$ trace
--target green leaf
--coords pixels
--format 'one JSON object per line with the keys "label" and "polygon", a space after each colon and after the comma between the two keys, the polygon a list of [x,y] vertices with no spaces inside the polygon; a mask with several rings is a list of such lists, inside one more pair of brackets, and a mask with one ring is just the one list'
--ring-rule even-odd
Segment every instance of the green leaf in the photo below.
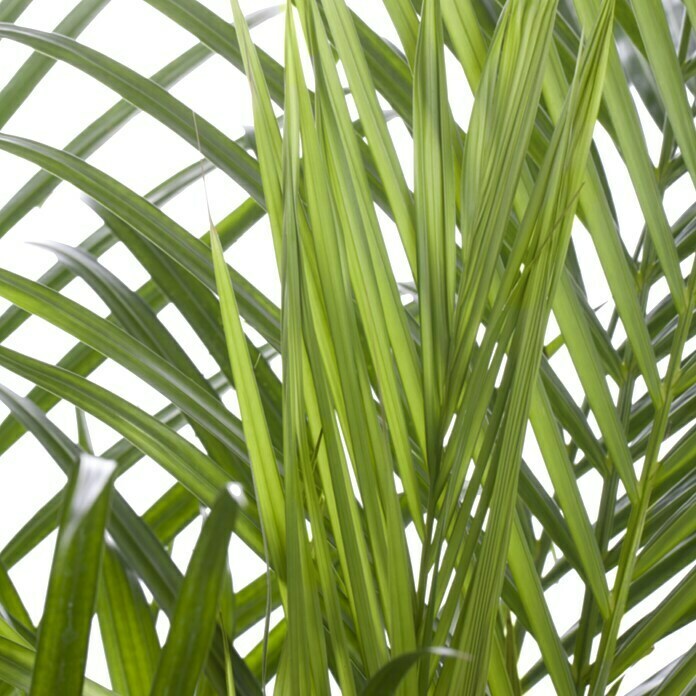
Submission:
{"label": "green leaf", "polygon": [[268,545],[269,560],[282,579],[285,573],[285,541],[286,537],[285,518],[285,504],[282,484],[261,401],[239,314],[236,298],[217,232],[211,230],[212,257],[214,264],[223,325],[228,346],[229,356],[242,416],[242,422],[249,455],[264,536]]}
{"label": "green leaf", "polygon": [[187,695],[194,692],[207,658],[215,630],[218,610],[227,560],[228,547],[231,534],[234,528],[238,504],[229,490],[223,490],[211,509],[193,553],[188,569],[177,598],[166,643],[163,648],[150,693],[157,694]]}
{"label": "green leaf", "polygon": [[389,203],[407,256],[414,276],[418,274],[415,246],[416,239],[412,199],[400,166],[395,147],[387,130],[383,112],[379,105],[372,78],[362,51],[356,29],[346,4],[339,0],[325,0],[322,4],[329,30],[335,43],[337,53],[345,70],[349,86],[359,114],[376,168],[384,185]]}
{"label": "green leaf", "polygon": [[592,134],[592,126],[599,106],[613,19],[613,2],[606,2],[578,67],[573,89],[569,95],[563,122],[558,126],[522,223],[522,229],[528,224],[535,230],[528,277],[511,350],[512,361],[507,364],[502,385],[509,408],[504,408],[500,428],[502,435],[496,442],[493,457],[496,463],[490,510],[490,523],[483,537],[481,551],[469,590],[467,608],[458,623],[455,646],[473,656],[470,663],[445,666],[438,688],[439,693],[453,685],[475,694],[483,693],[489,660],[493,617],[502,586],[505,557],[510,538],[512,517],[525,425],[530,404],[530,391],[537,374],[544,331],[550,308],[546,303],[556,287],[566,253],[577,189],[582,179]]}
{"label": "green leaf", "polygon": [[531,625],[530,629],[540,649],[556,690],[560,693],[574,691],[574,684],[567,657],[563,649],[544,598],[541,584],[535,569],[532,555],[522,531],[519,513],[514,522],[508,552],[508,561],[524,607]]}
{"label": "green leaf", "polygon": [[[126,332],[176,367],[206,392],[218,399],[217,395],[194,364],[145,302],[92,257],[80,250],[53,243],[42,245],[54,252],[59,259],[79,277],[92,287],[113,313],[114,317]],[[227,447],[218,439],[210,436],[205,428],[198,425],[194,419],[192,423],[194,431],[203,444],[207,452],[222,466],[234,472],[236,466],[235,461]]]}
{"label": "green leaf", "polygon": [[[26,158],[78,187],[135,229],[146,238],[161,249],[182,267],[184,271],[213,291],[215,287],[209,248],[191,235],[153,205],[112,178],[76,157],[41,144],[7,135],[0,135],[0,148]],[[277,309],[254,289],[248,296],[249,283],[234,272],[240,287],[240,297],[251,300],[251,304],[256,305],[254,326],[266,337],[272,339],[278,330]]]}
{"label": "green leaf", "polygon": [[[117,693],[149,693],[161,654],[154,626],[162,614],[174,621],[168,647],[195,642],[195,660],[169,658],[174,676],[159,680],[202,694],[260,694],[274,678],[277,693],[328,693],[335,679],[341,693],[384,692],[515,696],[546,685],[557,693],[616,693],[654,644],[693,624],[696,533],[693,523],[696,380],[694,298],[681,276],[696,247],[695,209],[689,200],[673,225],[667,189],[694,170],[692,90],[696,63],[690,55],[695,3],[617,0],[614,19],[600,0],[385,0],[379,10],[388,23],[369,26],[342,0],[297,0],[286,15],[284,60],[276,61],[256,44],[252,24],[277,13],[277,7],[244,17],[233,2],[233,25],[196,0],[147,0],[152,19],[188,32],[191,48],[148,79],[71,38],[105,0],[81,0],[53,34],[14,26],[29,0],[0,0],[0,39],[12,37],[24,51],[38,50],[7,83],[0,108],[22,132],[23,102],[56,59],[97,79],[123,99],[60,150],[15,136],[0,135],[0,147],[42,168],[0,208],[0,235],[44,201],[62,180],[77,186],[105,224],[75,249],[53,244],[60,261],[34,282],[2,270],[0,288],[13,304],[0,316],[0,366],[35,384],[24,398],[0,388],[0,397],[10,412],[0,425],[0,451],[12,476],[13,444],[28,431],[72,480],[81,452],[93,450],[86,419],[95,418],[122,438],[102,453],[123,475],[146,455],[175,477],[175,483],[141,515],[114,490],[95,605],[112,685]],[[57,528],[71,483],[22,520],[0,555],[0,695],[15,696],[30,689],[37,635],[22,600],[29,599],[18,564]],[[204,156],[142,197],[86,162],[139,110]],[[234,534],[268,569],[239,590],[228,569],[205,574],[227,551],[216,543],[196,570],[198,586],[219,588],[199,603],[171,557],[190,526],[233,479],[250,503],[236,512]],[[167,91],[213,54],[248,76],[255,125],[234,142]],[[195,236],[157,209],[213,170],[253,195],[218,223],[219,244],[207,234]],[[282,301],[279,308],[224,262],[221,255],[268,212],[275,253],[261,261],[281,277]],[[11,350],[33,327],[28,310],[54,323],[78,342],[52,365]],[[155,389],[168,405],[150,416],[135,395],[129,401],[99,386],[95,369],[112,359]],[[696,662],[687,645],[633,692],[680,694],[692,688]],[[148,276],[138,290],[96,259],[119,243]],[[560,636],[552,595],[573,573],[578,622]],[[103,318],[59,294],[78,276],[111,311]],[[601,140],[591,143],[597,124],[606,130],[630,178],[630,191],[620,190]],[[590,235],[611,295],[595,307],[594,254],[587,256],[576,216]],[[78,406],[77,445],[59,410],[47,413],[63,400]],[[646,228],[633,230],[618,213],[633,194]],[[210,377],[189,342],[192,331],[221,371]],[[266,628],[242,660],[233,645],[261,622]],[[177,619],[186,592],[205,629],[189,632],[195,611]],[[534,642],[542,659],[525,670],[520,647]],[[646,143],[655,127],[663,147],[654,167]],[[184,323],[185,338],[157,316],[165,308]],[[468,660],[441,659],[428,645],[466,652]],[[469,91],[476,95],[467,134],[455,122],[469,105]],[[670,586],[661,604],[645,610],[644,599]],[[221,402],[224,394],[241,405],[242,421]],[[601,478],[599,514],[588,496]],[[37,2],[25,22],[44,24]],[[84,693],[109,693],[86,680]],[[653,123],[644,125],[637,115],[644,105]],[[546,330],[550,311],[560,330]],[[579,379],[565,373],[568,356]],[[396,30],[398,46],[381,36]],[[57,216],[56,230],[73,222]]]}
{"label": "green leaf", "polygon": [[[146,345],[135,339],[112,323],[83,308],[78,304],[40,285],[13,275],[6,271],[0,271],[0,295],[7,297],[26,310],[48,320],[104,354],[116,360],[157,387],[208,431],[217,435],[238,457],[245,458],[245,448],[239,423],[224,407],[202,377],[195,370],[196,381],[176,368]],[[146,332],[141,329],[140,336],[150,343],[157,339],[157,321],[151,321]],[[190,373],[191,366],[177,345],[175,360]],[[170,349],[174,342],[160,325],[159,337]],[[232,470],[240,476],[244,476],[244,468],[237,464]]]}
{"label": "green leaf", "polygon": [[[119,693],[126,695],[144,693],[149,689],[156,664],[159,647],[154,621],[136,574],[126,565],[115,545],[108,540],[105,547],[97,600],[97,614],[111,681]],[[85,413],[77,408],[77,419],[79,444],[89,455],[94,453]]]}
{"label": "green leaf", "polygon": [[[54,61],[42,55],[32,55],[22,66],[0,92],[0,129],[3,128],[53,65]],[[54,33],[74,38],[79,35],[101,11],[108,4],[109,0],[81,0],[63,20],[55,28]],[[0,11],[0,21],[14,21],[14,19],[4,19]]]}
{"label": "green leaf", "polygon": [[[685,289],[680,270],[675,246],[661,201],[657,180],[648,152],[638,115],[616,51],[611,48],[607,73],[607,85],[604,96],[610,118],[614,124],[622,124],[616,130],[617,143],[623,156],[635,187],[639,202],[646,220],[647,226],[663,268],[672,293],[680,311],[685,309]],[[596,0],[575,0],[583,26],[589,31],[600,3]]]}
{"label": "green leaf", "polygon": [[0,38],[10,38],[42,52],[54,59],[63,61],[83,71],[118,92],[122,97],[168,126],[239,183],[258,202],[262,202],[260,182],[256,163],[243,149],[202,118],[193,115],[192,111],[157,84],[102,54],[63,36],[21,28],[5,23],[0,23]]}
{"label": "green leaf", "polygon": [[[35,175],[15,193],[11,199],[0,209],[0,235],[4,234],[35,206],[43,203],[61,181],[42,170]],[[64,149],[79,157],[86,158],[105,142],[137,111],[129,102],[121,101],[93,122],[69,143]],[[170,87],[205,60],[209,55],[209,51],[203,46],[197,45],[182,54],[150,78],[165,88]],[[195,175],[200,174],[200,164],[195,169]]]}
{"label": "green leaf", "polygon": [[94,609],[103,551],[105,529],[109,507],[115,463],[83,453],[69,484],[64,502],[44,610],[40,624],[34,673],[29,694],[39,696],[59,693],[78,696],[82,693],[88,642]]}
{"label": "green leaf", "polygon": [[416,54],[414,85],[414,121],[416,232],[418,256],[418,287],[426,427],[427,431],[427,463],[432,475],[437,476],[442,439],[441,411],[446,383],[446,364],[454,311],[456,250],[455,239],[455,178],[453,156],[454,127],[448,100],[444,60],[443,32],[438,0],[425,0]]}
{"label": "green leaf", "polygon": [[[299,233],[300,109],[298,89],[296,45],[293,41],[293,12],[286,12],[286,34],[288,41],[286,48],[286,100],[282,162],[283,225],[282,230],[282,354],[286,357],[283,362],[283,419],[287,546],[287,608],[286,619],[288,624],[287,677],[289,691],[296,692],[308,687],[317,694],[329,692],[327,652],[318,595],[318,579],[314,570],[304,508],[303,486],[313,486],[312,473],[311,431],[308,426],[303,391],[312,387],[304,375],[305,355],[302,334],[304,290],[302,286]],[[314,523],[320,527],[323,521],[315,518]]]}
{"label": "green leaf", "polygon": [[634,13],[644,42],[649,63],[665,105],[666,111],[692,180],[696,183],[696,133],[678,58],[673,45],[663,6],[658,0],[641,0],[633,4]]}
{"label": "green leaf", "polygon": [[0,21],[14,22],[32,2],[34,0],[3,0],[0,3]]}
{"label": "green leaf", "polygon": [[33,624],[29,615],[15,586],[10,577],[5,565],[0,560],[0,615],[9,623],[19,622],[25,629],[33,630]]}
{"label": "green leaf", "polygon": [[24,356],[5,348],[0,348],[0,364],[41,386],[56,393],[114,428],[163,466],[204,502],[211,504],[218,492],[227,482],[226,476],[215,464],[192,445],[140,409],[104,389],[68,372]]}
{"label": "green leaf", "polygon": [[[22,693],[29,692],[36,659],[36,654],[34,650],[0,637],[0,680],[12,685]],[[84,690],[79,692],[87,696],[111,696],[114,692],[104,688],[90,680],[85,680]]]}
{"label": "green leaf", "polygon": [[139,582],[137,574],[128,567],[117,548],[106,544],[97,604],[97,615],[112,686],[123,696],[148,693],[158,661],[159,646],[153,618]]}
{"label": "green leaf", "polygon": [[375,696],[393,694],[399,687],[400,683],[406,676],[410,669],[414,667],[420,660],[427,656],[435,656],[442,660],[452,659],[461,660],[467,660],[468,656],[454,649],[443,647],[427,647],[408,653],[402,654],[394,658],[371,677],[362,692],[362,696]]}
{"label": "green leaf", "polygon": [[[113,513],[108,523],[109,531],[123,556],[125,564],[132,569],[153,594],[157,603],[166,613],[171,613],[181,581],[181,574],[162,545],[149,528],[134,512],[118,492],[114,492],[112,504]],[[57,427],[30,401],[3,390],[0,394],[16,416],[21,419],[61,467],[68,473],[75,468],[79,454],[77,449]],[[235,665],[235,679],[240,693],[257,694],[256,684],[236,652],[232,650],[232,659]],[[107,451],[106,455],[119,458],[120,472],[126,468],[134,457],[121,441]],[[214,645],[214,654],[209,663],[209,674],[219,683],[217,670],[222,656],[221,645],[217,641]],[[49,525],[49,531],[53,529],[57,512],[53,501],[61,503],[65,495],[57,495],[46,507],[48,515],[41,518]],[[260,543],[249,542],[245,529],[246,525],[243,517],[238,520],[238,530],[242,538],[253,548],[260,548]],[[26,535],[20,532],[11,546],[20,547],[23,554],[27,554],[27,547],[21,543]],[[160,416],[164,423],[172,425],[170,414],[166,408]],[[244,626],[249,617],[246,613],[239,625]],[[198,450],[191,447],[189,456],[194,457]],[[145,632],[141,637],[147,641]]]}

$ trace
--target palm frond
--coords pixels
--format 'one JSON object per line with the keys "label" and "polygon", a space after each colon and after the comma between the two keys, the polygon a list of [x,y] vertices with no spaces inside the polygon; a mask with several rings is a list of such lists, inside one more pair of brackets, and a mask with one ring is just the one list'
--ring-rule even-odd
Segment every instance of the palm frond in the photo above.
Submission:
{"label": "palm frond", "polygon": [[[0,237],[13,231],[65,181],[77,188],[103,224],[76,247],[45,238],[31,254],[52,253],[56,262],[35,281],[18,274],[8,256],[1,271],[0,366],[33,386],[24,396],[0,384],[0,399],[9,412],[0,423],[6,477],[23,464],[17,441],[30,432],[67,478],[15,526],[0,554],[0,694],[249,694],[359,694],[685,694],[695,687],[696,655],[681,638],[696,625],[696,426],[695,292],[696,203],[669,203],[673,185],[695,184],[693,1],[651,0],[383,0],[388,27],[375,26],[344,0],[297,0],[284,8],[284,51],[268,54],[256,41],[254,29],[283,10],[276,6],[245,15],[238,0],[231,1],[232,24],[196,0],[146,0],[148,7],[189,34],[193,45],[148,78],[79,39],[109,0],[80,0],[52,32],[21,25],[32,0],[1,0],[0,39],[34,51],[0,91],[1,149],[41,169],[0,204]],[[121,99],[62,147],[23,134],[22,110],[57,62],[68,65],[110,89]],[[200,154],[147,193],[135,190],[88,160],[139,112]],[[245,74],[254,127],[235,140],[170,91],[214,56]],[[241,194],[196,235],[165,207],[207,176],[223,178]],[[281,289],[275,301],[252,282],[233,245],[260,227],[270,233],[269,257],[256,261]],[[15,569],[58,530],[42,616]],[[146,459],[172,478],[138,513],[119,486]],[[41,320],[74,340],[70,350],[52,362],[15,342]],[[115,365],[159,396],[158,409],[95,371]],[[138,287],[110,269],[106,254],[120,247],[146,276]],[[87,647],[102,647],[107,671],[101,684],[86,678]],[[101,314],[69,294],[76,278],[102,301]],[[115,433],[115,441],[95,455],[90,425],[95,422]],[[628,196],[636,201],[644,229],[627,230],[621,214]],[[241,543],[262,570],[244,577],[231,543]],[[475,94],[468,124],[454,118],[464,92]],[[653,647],[676,637],[668,660],[644,660]],[[61,403],[77,408],[76,427],[53,417]],[[193,552],[184,568],[171,553],[186,542]],[[205,365],[183,335],[194,336],[211,359]],[[161,311],[174,311],[184,332],[173,329]],[[626,173],[616,177],[606,142]],[[597,284],[606,284],[611,297],[596,299]]]}

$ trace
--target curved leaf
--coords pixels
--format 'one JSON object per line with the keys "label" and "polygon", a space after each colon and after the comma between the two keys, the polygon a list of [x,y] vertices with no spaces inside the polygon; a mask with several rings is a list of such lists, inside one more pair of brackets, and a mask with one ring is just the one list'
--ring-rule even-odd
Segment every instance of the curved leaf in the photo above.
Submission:
{"label": "curved leaf", "polygon": [[29,693],[38,696],[60,693],[69,696],[79,696],[82,692],[89,636],[95,604],[103,550],[105,530],[116,463],[83,453],[70,481],[64,501],[45,606],[40,626],[34,672]]}
{"label": "curved leaf", "polygon": [[230,537],[234,527],[238,504],[230,492],[225,488],[213,505],[194,550],[171,617],[171,627],[159,661],[150,693],[154,695],[165,694],[187,696],[194,692],[207,658],[214,633],[227,560],[227,553]]}
{"label": "curved leaf", "polygon": [[441,659],[447,659],[468,660],[468,656],[454,649],[443,647],[427,647],[412,652],[399,655],[391,660],[374,675],[370,679],[362,692],[362,696],[378,696],[392,694],[399,688],[400,683],[405,677],[411,668],[420,660],[428,656],[435,656]]}

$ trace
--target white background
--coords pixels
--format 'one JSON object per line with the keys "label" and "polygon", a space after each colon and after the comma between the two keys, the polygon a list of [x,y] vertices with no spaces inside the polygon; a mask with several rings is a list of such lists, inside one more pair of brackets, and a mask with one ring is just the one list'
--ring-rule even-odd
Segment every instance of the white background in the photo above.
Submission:
{"label": "white background", "polygon": [[[150,75],[196,42],[190,35],[141,0],[112,0],[78,39],[145,75]],[[57,64],[3,130],[61,147],[119,99],[113,92],[69,66]],[[196,151],[148,116],[139,114],[88,161],[142,194],[198,158]],[[100,224],[72,186],[62,184],[41,208],[33,210],[0,241],[0,265],[30,278],[37,278],[54,263],[51,253],[26,243],[51,240],[76,245]],[[0,547],[4,546],[30,517],[66,483],[63,474],[33,439],[26,435],[0,459]],[[239,137],[253,121],[245,77],[218,56],[212,58],[172,89],[173,94],[231,137]],[[229,261],[273,300],[279,301],[279,285],[266,221],[262,221],[227,253]],[[632,253],[644,221],[623,165],[605,133],[598,126],[596,137],[615,195],[622,235]],[[10,572],[35,623],[40,620],[55,533]],[[30,319],[4,345],[50,362],[56,362],[74,343],[70,337],[37,319]],[[140,514],[174,482],[151,461],[144,459],[118,480],[117,487]],[[166,404],[160,395],[119,367],[107,362],[91,378],[152,412]],[[592,307],[604,304],[599,316],[606,323],[613,307],[606,282],[587,233],[578,225],[575,235]],[[207,228],[207,213],[202,184],[196,183],[163,208],[168,215],[199,236]],[[662,642],[624,681],[622,694],[685,650],[693,640],[693,625]],[[582,584],[571,575],[547,594],[559,631],[564,632],[578,619]],[[45,30],[52,29],[77,3],[69,0],[35,0],[17,24]],[[244,193],[225,176],[215,172],[206,178],[213,218],[218,220],[244,199]],[[159,315],[207,374],[214,372],[213,361],[177,313],[169,307]],[[0,206],[37,170],[33,166],[0,151]],[[120,243],[99,259],[134,290],[148,277]],[[452,109],[459,123],[466,128],[473,98],[459,67],[450,59],[448,65]],[[237,541],[232,544],[231,561],[237,588],[263,573],[264,564]],[[366,21],[394,42],[398,41],[381,2],[370,0],[348,2]],[[283,16],[278,17],[253,30],[254,40],[282,63]],[[0,86],[4,85],[30,54],[28,49],[3,39],[0,43]],[[694,189],[685,176],[666,193],[665,204],[671,222],[694,200]],[[107,309],[82,281],[73,281],[64,293],[105,316]],[[94,630],[87,674],[108,685],[108,676],[97,634]],[[390,125],[407,177],[411,179],[411,144],[403,126]],[[184,569],[199,528],[196,523],[183,533],[174,550],[174,559]],[[574,395],[582,393],[571,363],[562,350],[553,363]],[[382,216],[398,279],[408,281],[408,273],[393,230]],[[547,490],[553,491],[531,434],[524,455]],[[49,416],[73,438],[76,432],[73,409],[63,402]],[[581,489],[593,514],[598,504],[601,480],[591,473],[581,480]],[[104,450],[117,439],[112,430],[89,418],[97,453]],[[660,149],[660,132],[641,108],[651,155],[655,161]],[[646,610],[659,602],[670,591],[668,586],[626,615],[626,627]],[[23,395],[31,388],[27,382],[0,368],[0,381]],[[203,0],[205,4],[226,19],[232,20],[228,0]],[[243,655],[259,638],[259,627],[240,639],[238,648]],[[528,667],[539,657],[535,645],[525,645],[522,661]],[[241,2],[245,13],[273,4],[265,1]],[[539,685],[534,693],[554,693],[548,680]],[[661,286],[649,299],[652,307],[666,290]],[[548,337],[556,335],[552,320]],[[0,404],[0,418],[8,412]],[[158,628],[166,634],[166,620]],[[0,311],[9,306],[0,300]]]}

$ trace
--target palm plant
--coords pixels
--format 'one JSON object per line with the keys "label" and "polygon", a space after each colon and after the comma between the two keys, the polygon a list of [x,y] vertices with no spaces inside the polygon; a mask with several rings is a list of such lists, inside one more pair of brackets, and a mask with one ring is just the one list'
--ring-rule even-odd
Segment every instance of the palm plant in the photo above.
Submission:
{"label": "palm plant", "polygon": [[[385,40],[340,0],[297,0],[286,7],[282,66],[253,43],[249,28],[277,13],[277,8],[245,16],[232,0],[233,26],[195,0],[143,0],[201,41],[149,79],[75,39],[109,0],[82,0],[51,34],[16,25],[32,0],[1,1],[0,36],[35,51],[0,93],[0,126],[5,125],[56,61],[68,63],[115,91],[123,99],[61,150],[17,135],[0,134],[0,148],[42,168],[0,209],[0,235],[9,231],[64,180],[79,188],[104,225],[76,247],[51,244],[58,262],[36,282],[1,269],[0,295],[12,304],[0,317],[3,342],[34,314],[78,341],[55,365],[0,345],[0,365],[36,385],[25,397],[0,386],[9,414],[0,425],[0,453],[7,453],[24,433],[32,433],[68,478],[0,552],[0,694],[260,694],[270,682],[283,694],[416,694],[625,693],[622,679],[640,683],[631,694],[687,694],[696,688],[696,471],[696,358],[690,350],[696,297],[694,200],[683,201],[677,222],[669,223],[662,197],[682,177],[696,182],[691,42],[696,3],[635,0],[383,0],[400,45]],[[202,158],[142,196],[85,161],[139,110],[198,149]],[[233,141],[167,90],[215,53],[247,74],[255,129]],[[247,199],[198,237],[161,211],[161,206],[216,168],[244,190]],[[235,269],[231,245],[262,219],[269,224],[282,297],[278,307]],[[627,169],[645,224],[635,250],[618,224],[614,198],[625,194],[607,175],[592,136],[600,123]],[[35,626],[11,570],[55,529],[59,529],[42,618]],[[150,457],[177,481],[149,510],[139,516],[113,482],[143,457]],[[114,361],[160,393],[168,405],[152,414],[89,377],[106,360]],[[218,373],[206,375],[157,316],[170,304],[176,308],[216,362]],[[98,261],[116,243],[124,244],[147,272],[149,281],[133,291]],[[596,310],[587,298],[588,261],[576,250],[583,226],[589,234],[612,300]],[[466,128],[454,118],[445,61],[460,66],[476,99]],[[234,532],[268,569],[240,590],[227,546]],[[97,616],[112,689],[83,677],[93,616]],[[670,662],[647,674],[637,666],[658,641],[689,632]],[[198,517],[205,520],[184,575],[172,560],[172,545]],[[101,298],[111,314],[103,318],[60,292],[79,277]],[[564,600],[574,623],[562,631],[549,595],[571,577],[581,589]],[[76,408],[78,438],[60,430],[46,414],[63,400]],[[121,439],[96,456],[85,413],[111,428]],[[413,181],[407,176],[390,127],[405,127],[413,148]],[[659,162],[650,161],[640,107],[662,133]],[[408,277],[399,278],[385,236],[395,228]],[[237,638],[260,623],[259,643],[242,658]],[[539,448],[535,462],[522,447],[532,439]],[[155,629],[161,613],[170,621],[166,636]],[[569,364],[577,375],[579,393],[568,387]],[[535,663],[520,659],[531,644],[538,651]],[[222,398],[233,390],[239,411]]]}

